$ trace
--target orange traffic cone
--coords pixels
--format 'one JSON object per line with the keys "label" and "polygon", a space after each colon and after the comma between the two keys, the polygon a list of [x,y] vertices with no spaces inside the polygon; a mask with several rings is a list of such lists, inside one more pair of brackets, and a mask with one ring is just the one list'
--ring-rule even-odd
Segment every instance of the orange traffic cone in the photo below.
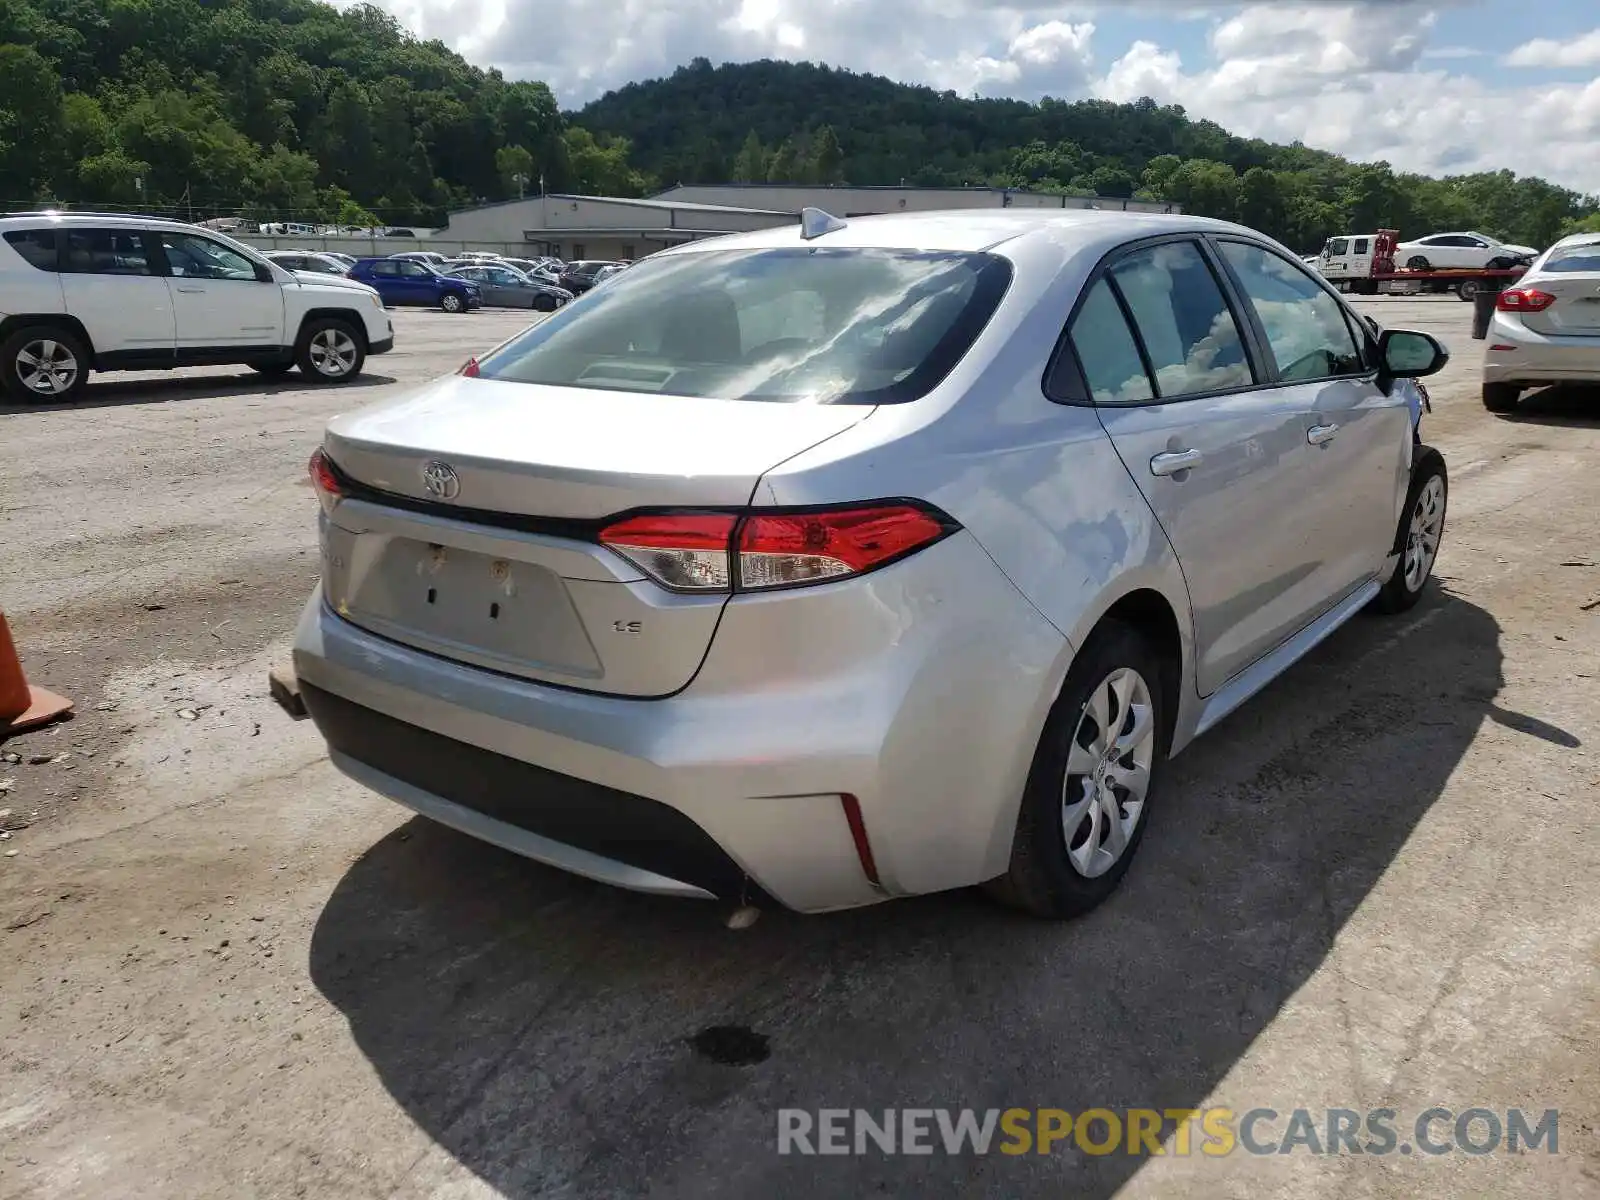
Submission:
{"label": "orange traffic cone", "polygon": [[70,712],[74,706],[72,701],[41,688],[31,687],[26,680],[3,613],[0,613],[0,738],[48,723]]}

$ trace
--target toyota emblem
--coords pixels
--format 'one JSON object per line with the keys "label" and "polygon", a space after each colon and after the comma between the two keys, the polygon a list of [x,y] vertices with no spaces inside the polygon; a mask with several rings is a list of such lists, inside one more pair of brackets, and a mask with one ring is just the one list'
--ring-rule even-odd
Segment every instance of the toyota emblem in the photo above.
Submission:
{"label": "toyota emblem", "polygon": [[425,487],[430,494],[443,500],[453,500],[460,492],[460,479],[455,469],[448,464],[441,461],[430,461],[423,467],[422,476]]}

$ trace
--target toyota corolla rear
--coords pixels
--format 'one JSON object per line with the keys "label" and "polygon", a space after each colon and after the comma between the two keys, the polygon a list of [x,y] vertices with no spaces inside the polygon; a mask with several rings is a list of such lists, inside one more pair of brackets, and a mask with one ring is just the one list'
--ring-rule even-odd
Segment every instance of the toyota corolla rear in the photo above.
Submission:
{"label": "toyota corolla rear", "polygon": [[1029,751],[1015,739],[1037,702],[1013,686],[1017,662],[1051,658],[1062,642],[953,517],[915,495],[879,494],[866,470],[849,493],[799,507],[775,505],[766,475],[869,421],[886,405],[913,404],[938,388],[984,330],[1009,286],[1011,264],[991,253],[799,245],[671,253],[639,265],[453,376],[392,404],[334,420],[311,466],[319,496],[323,579],[298,629],[295,660],[305,702],[341,770],[419,812],[529,857],[614,884],[646,891],[827,909],[976,881],[1003,868],[1010,845],[974,788],[1018,789]]}

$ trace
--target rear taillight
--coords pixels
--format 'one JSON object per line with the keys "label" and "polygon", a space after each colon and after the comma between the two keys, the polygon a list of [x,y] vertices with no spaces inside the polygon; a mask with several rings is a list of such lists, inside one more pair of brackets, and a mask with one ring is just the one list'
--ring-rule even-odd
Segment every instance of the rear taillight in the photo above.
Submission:
{"label": "rear taillight", "polygon": [[729,548],[737,516],[717,513],[661,513],[627,517],[601,530],[599,540],[667,587],[685,591],[728,591],[731,583]]}
{"label": "rear taillight", "polygon": [[1548,293],[1530,288],[1519,288],[1502,291],[1498,296],[1496,307],[1501,312],[1541,312],[1555,303],[1556,297]]}
{"label": "rear taillight", "polygon": [[697,512],[660,513],[629,516],[603,528],[598,539],[665,586],[675,590],[707,592],[758,591],[819,583],[869,572],[934,543],[958,527],[943,513],[912,501],[892,501],[820,510],[758,510],[745,515]]}
{"label": "rear taillight", "polygon": [[333,502],[344,495],[343,485],[331,462],[322,449],[318,447],[311,456],[308,465],[308,471],[312,485],[325,509],[331,508]]}
{"label": "rear taillight", "polygon": [[741,524],[738,549],[740,587],[751,590],[808,583],[865,572],[943,537],[948,523],[913,505],[897,504],[816,513],[752,514]]}

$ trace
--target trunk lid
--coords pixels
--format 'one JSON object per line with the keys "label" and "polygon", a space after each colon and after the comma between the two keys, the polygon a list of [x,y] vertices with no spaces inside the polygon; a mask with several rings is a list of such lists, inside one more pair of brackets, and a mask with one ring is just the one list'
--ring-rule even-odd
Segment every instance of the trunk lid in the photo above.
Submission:
{"label": "trunk lid", "polygon": [[359,485],[323,522],[323,577],[328,602],[347,620],[382,636],[452,659],[529,679],[620,695],[661,696],[680,689],[692,678],[709,645],[726,596],[672,593],[652,582],[630,563],[591,540],[604,518],[641,507],[744,507],[765,471],[869,417],[873,408],[701,399],[449,377],[395,402],[333,419],[323,446],[336,466]]}
{"label": "trunk lid", "polygon": [[1521,314],[1523,325],[1537,333],[1555,336],[1600,336],[1600,272],[1573,272],[1569,273],[1544,274],[1532,279],[1525,277],[1514,284],[1517,288],[1544,292],[1556,298],[1552,305],[1540,312],[1525,312]]}

